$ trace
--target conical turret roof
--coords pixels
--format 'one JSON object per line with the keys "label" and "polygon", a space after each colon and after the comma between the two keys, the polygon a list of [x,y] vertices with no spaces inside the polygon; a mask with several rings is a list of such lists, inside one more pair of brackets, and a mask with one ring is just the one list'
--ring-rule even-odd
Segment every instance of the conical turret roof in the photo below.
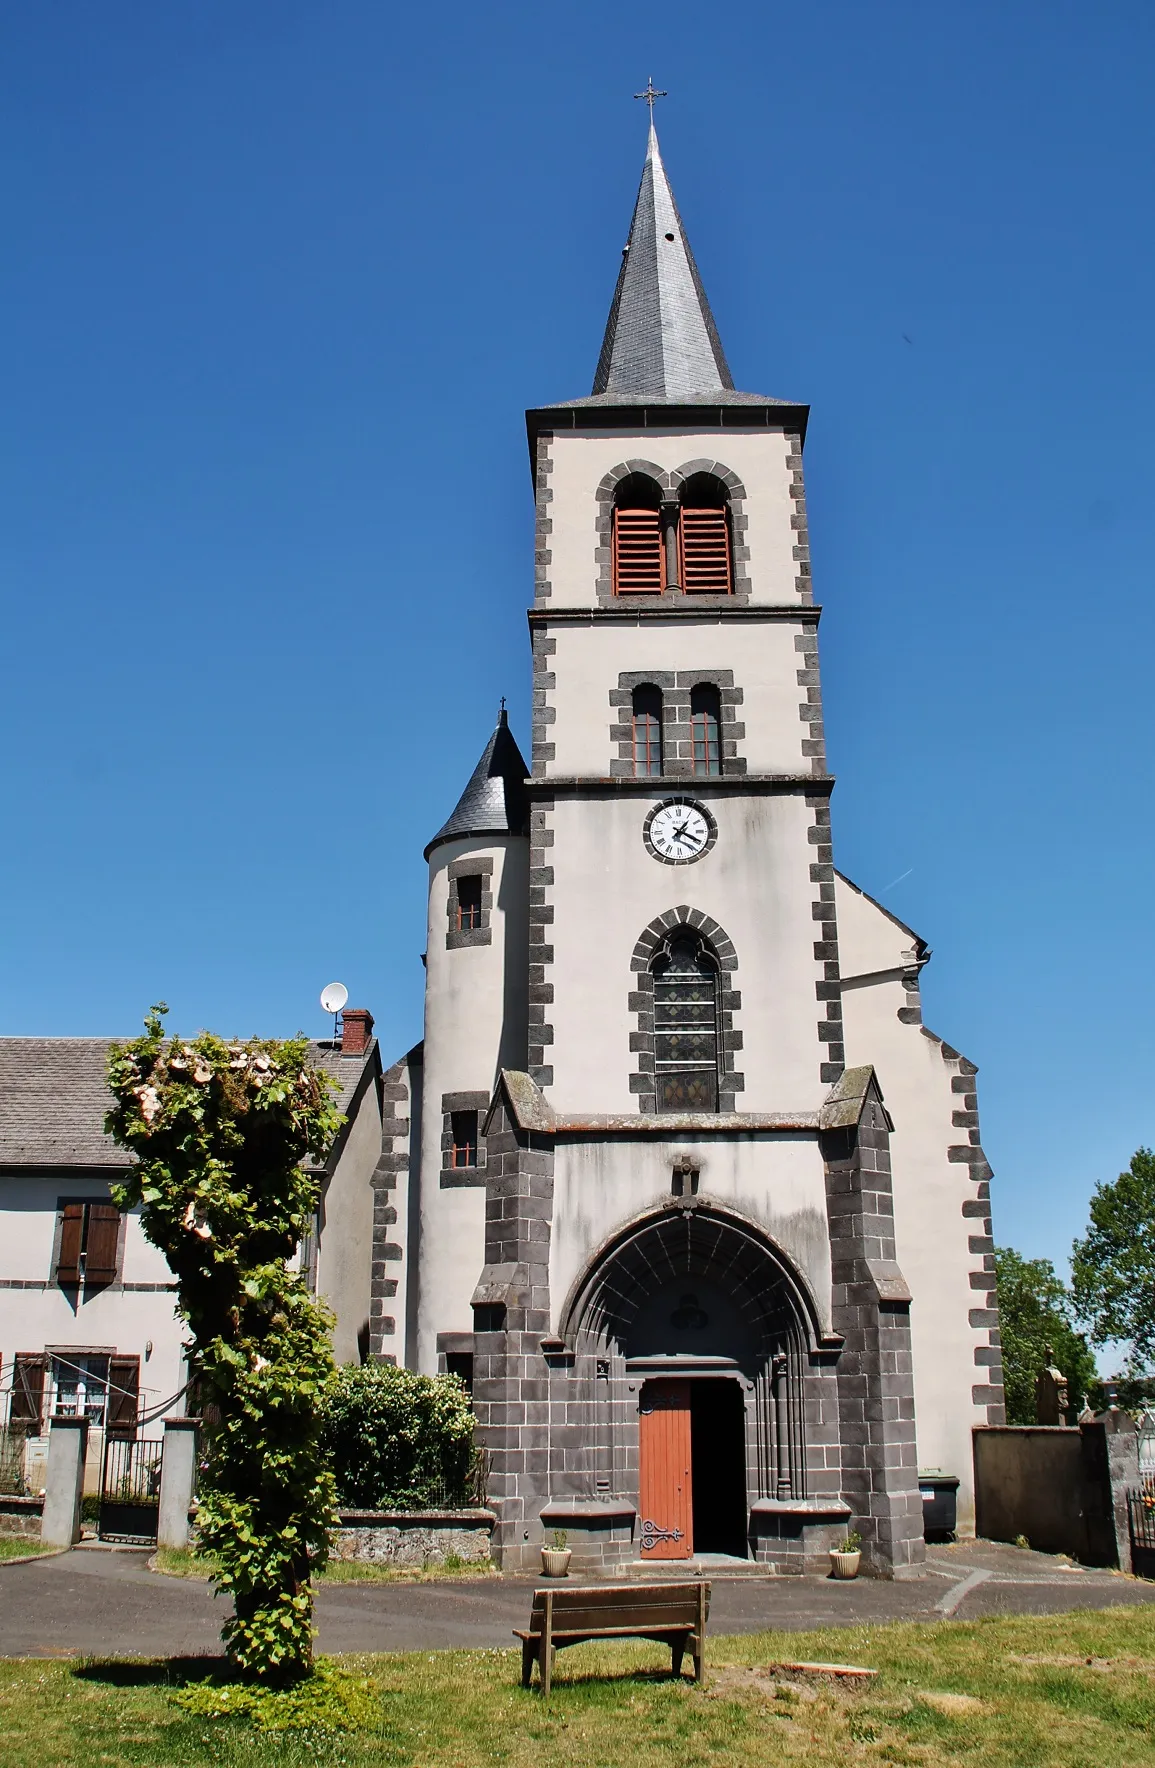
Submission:
{"label": "conical turret roof", "polygon": [[435,846],[445,841],[489,834],[523,834],[528,826],[528,796],[524,785],[529,771],[508,725],[507,713],[503,705],[496,726],[451,816],[425,848],[426,859]]}
{"label": "conical turret roof", "polygon": [[665,171],[655,130],[651,120],[646,160],[592,390],[593,395],[616,394],[629,398],[690,399],[733,390],[733,382],[706,295]]}

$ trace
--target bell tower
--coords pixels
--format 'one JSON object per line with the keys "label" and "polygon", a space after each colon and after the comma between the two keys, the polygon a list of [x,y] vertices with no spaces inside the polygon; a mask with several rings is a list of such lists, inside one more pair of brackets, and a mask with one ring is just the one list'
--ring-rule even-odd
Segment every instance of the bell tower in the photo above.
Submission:
{"label": "bell tower", "polygon": [[[590,397],[528,413],[537,489],[537,579],[533,612],[534,724],[532,737],[529,1072],[558,1110],[623,1113],[643,1109],[815,1110],[844,1063],[826,769],[802,468],[807,407],[736,390],[651,125],[641,183]],[[675,962],[714,1000],[683,1001],[664,977]]]}

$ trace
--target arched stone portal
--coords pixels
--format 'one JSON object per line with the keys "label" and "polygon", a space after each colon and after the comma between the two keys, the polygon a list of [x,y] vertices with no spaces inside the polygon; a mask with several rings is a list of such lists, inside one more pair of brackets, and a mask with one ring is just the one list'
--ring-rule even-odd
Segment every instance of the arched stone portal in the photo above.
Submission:
{"label": "arched stone portal", "polygon": [[591,1434],[599,1489],[636,1498],[642,1558],[681,1558],[693,1551],[747,1553],[752,1507],[760,1500],[802,1500],[807,1486],[804,1390],[815,1333],[805,1288],[775,1248],[746,1222],[697,1200],[632,1226],[593,1261],[566,1306],[563,1329],[576,1354],[576,1374],[593,1372]]}

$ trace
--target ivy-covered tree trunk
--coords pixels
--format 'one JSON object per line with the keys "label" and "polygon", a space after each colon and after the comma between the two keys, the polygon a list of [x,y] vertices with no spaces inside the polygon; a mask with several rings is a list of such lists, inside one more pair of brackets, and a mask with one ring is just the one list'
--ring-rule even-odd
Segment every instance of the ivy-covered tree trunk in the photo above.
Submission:
{"label": "ivy-covered tree trunk", "polygon": [[245,1673],[271,1683],[290,1682],[309,1672],[312,1662],[311,1569],[324,1565],[334,1514],[334,1483],[321,1440],[317,1403],[333,1370],[329,1317],[290,1264],[315,1217],[320,1185],[303,1163],[326,1155],[339,1126],[328,1077],[311,1063],[307,1040],[228,1042],[205,1033],[187,1042],[164,1038],[161,1005],[147,1015],[145,1036],[110,1052],[109,1083],[116,1101],[105,1128],[137,1160],[129,1179],[113,1192],[121,1210],[140,1204],[144,1233],[165,1255],[177,1281],[178,1308],[192,1335],[191,1362],[206,1415],[205,1465],[199,1491],[198,1532],[217,1560],[214,1582],[233,1597],[234,1613],[222,1631],[230,1657]]}

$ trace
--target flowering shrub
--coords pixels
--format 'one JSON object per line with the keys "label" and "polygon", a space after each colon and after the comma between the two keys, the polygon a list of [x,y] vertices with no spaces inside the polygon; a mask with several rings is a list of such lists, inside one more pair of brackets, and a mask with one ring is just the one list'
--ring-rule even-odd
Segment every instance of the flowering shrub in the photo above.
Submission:
{"label": "flowering shrub", "polygon": [[110,1052],[108,1080],[115,1099],[105,1129],[137,1159],[128,1179],[113,1190],[120,1209],[140,1205],[144,1233],[165,1255],[177,1281],[178,1308],[192,1335],[191,1364],[207,1419],[205,1460],[199,1492],[198,1536],[217,1561],[213,1581],[233,1599],[234,1613],[222,1631],[231,1658],[245,1673],[271,1684],[293,1682],[312,1665],[310,1566],[323,1565],[334,1514],[334,1485],[320,1437],[317,1402],[333,1372],[328,1315],[290,1264],[314,1218],[320,1186],[303,1162],[327,1154],[340,1123],[328,1078],[311,1064],[307,1040],[226,1042],[205,1032],[188,1042],[163,1036],[163,1003],[148,1013],[145,1035]]}
{"label": "flowering shrub", "polygon": [[322,1411],[322,1436],[336,1471],[338,1502],[351,1509],[417,1509],[469,1501],[474,1459],[474,1420],[464,1385],[454,1376],[431,1377],[383,1363],[340,1368],[327,1384]]}

